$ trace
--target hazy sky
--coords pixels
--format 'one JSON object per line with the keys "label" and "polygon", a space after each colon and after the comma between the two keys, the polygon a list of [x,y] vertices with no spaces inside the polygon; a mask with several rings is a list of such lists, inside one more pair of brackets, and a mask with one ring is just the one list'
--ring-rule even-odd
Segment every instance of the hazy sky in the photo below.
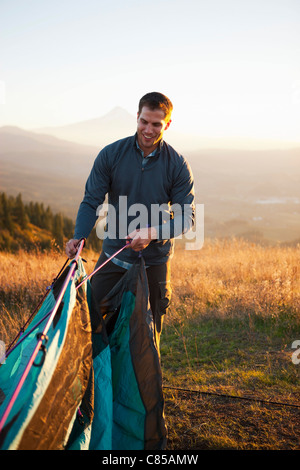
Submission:
{"label": "hazy sky", "polygon": [[15,125],[29,129],[39,127],[61,125],[102,116],[117,105],[136,115],[138,99],[147,91],[161,91],[170,97],[174,105],[173,130],[196,133],[204,138],[219,140],[224,138],[238,142],[242,139],[259,139],[275,141],[277,146],[300,144],[300,0],[294,0],[87,0],[0,0],[0,125]]}

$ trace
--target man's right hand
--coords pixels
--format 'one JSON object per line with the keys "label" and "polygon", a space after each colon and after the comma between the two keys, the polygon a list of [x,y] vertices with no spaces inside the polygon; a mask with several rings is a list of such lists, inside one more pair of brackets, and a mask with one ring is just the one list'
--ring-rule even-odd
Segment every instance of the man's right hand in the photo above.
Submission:
{"label": "man's right hand", "polygon": [[70,239],[66,244],[66,253],[68,257],[68,258],[72,259],[71,258],[75,257],[76,253],[77,253],[78,245],[80,241],[79,239]]}

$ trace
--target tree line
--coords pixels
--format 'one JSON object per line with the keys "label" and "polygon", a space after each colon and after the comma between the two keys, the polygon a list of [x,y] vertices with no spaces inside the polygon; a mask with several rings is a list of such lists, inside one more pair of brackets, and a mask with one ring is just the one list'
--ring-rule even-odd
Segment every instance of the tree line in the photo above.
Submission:
{"label": "tree line", "polygon": [[[24,203],[20,193],[15,197],[2,192],[0,195],[0,251],[17,251],[20,249],[33,250],[31,249],[49,250],[55,248],[59,250],[64,248],[65,241],[73,237],[74,229],[74,221],[60,213],[54,213],[49,206],[45,207],[43,203],[35,202]],[[101,246],[101,242],[96,235],[94,229],[85,245],[99,252]]]}

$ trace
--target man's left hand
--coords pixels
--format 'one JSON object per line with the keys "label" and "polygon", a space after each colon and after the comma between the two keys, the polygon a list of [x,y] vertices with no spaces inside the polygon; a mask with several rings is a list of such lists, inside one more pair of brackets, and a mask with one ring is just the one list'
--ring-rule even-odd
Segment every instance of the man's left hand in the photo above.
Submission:
{"label": "man's left hand", "polygon": [[153,239],[157,239],[157,232],[155,228],[154,227],[150,227],[148,228],[144,228],[136,230],[130,233],[127,237],[128,240],[131,240],[131,243],[127,246],[131,248],[135,251],[141,251],[146,248]]}

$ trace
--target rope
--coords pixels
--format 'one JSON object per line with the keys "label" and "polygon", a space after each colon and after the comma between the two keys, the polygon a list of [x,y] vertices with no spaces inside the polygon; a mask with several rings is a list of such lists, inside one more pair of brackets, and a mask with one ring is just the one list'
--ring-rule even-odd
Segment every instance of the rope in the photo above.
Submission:
{"label": "rope", "polygon": [[128,240],[126,244],[120,249],[112,255],[104,262],[101,265],[88,275],[84,277],[84,279],[76,286],[76,290],[85,282],[90,278],[97,272],[105,265],[120,253],[126,248],[127,248],[131,241]]}
{"label": "rope", "polygon": [[[1,363],[5,357],[8,357],[11,352],[19,345],[21,341],[20,341],[13,347],[14,343],[21,337],[24,332],[27,325],[31,320],[45,299],[48,295],[54,284],[57,280],[63,271],[65,267],[69,261],[69,257],[67,259],[62,267],[59,272],[53,280],[51,285],[47,287],[47,289],[40,301],[31,314],[7,348],[5,353],[1,359]],[[106,264],[126,248],[126,247],[132,242],[128,240],[124,246],[111,256],[102,264],[96,269],[82,280],[81,283],[76,286],[76,290]],[[25,335],[22,339],[25,339],[44,319],[50,315],[52,311],[50,311],[37,325]]]}
{"label": "rope", "polygon": [[182,392],[193,393],[203,395],[209,395],[216,396],[222,398],[226,398],[251,401],[259,402],[265,404],[271,405],[284,406],[296,408],[300,408],[300,405],[291,403],[281,402],[274,401],[261,399],[256,397],[251,397],[239,396],[223,394],[215,392],[197,390],[181,388],[174,387],[168,386],[163,386],[164,389],[168,389],[177,391]]}

